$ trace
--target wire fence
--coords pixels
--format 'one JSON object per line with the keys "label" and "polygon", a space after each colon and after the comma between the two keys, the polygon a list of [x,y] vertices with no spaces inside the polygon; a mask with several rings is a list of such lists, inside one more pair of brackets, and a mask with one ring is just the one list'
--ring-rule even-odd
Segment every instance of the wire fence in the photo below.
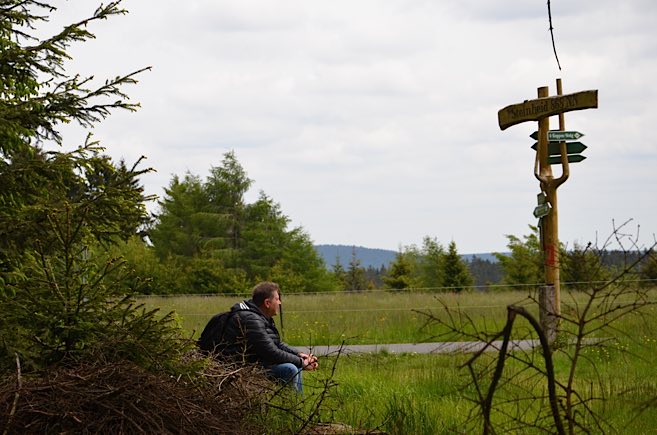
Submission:
{"label": "wire fence", "polygon": [[[500,290],[516,291],[530,289],[536,290],[545,285],[544,283],[533,283],[531,284],[495,284],[472,286],[410,287],[402,289],[385,288],[346,290],[316,291],[292,292],[282,292],[287,296],[353,294],[380,293],[391,293],[395,294],[410,293],[415,293],[420,294],[425,293],[434,295],[441,294],[459,293],[466,289],[472,291],[502,291]],[[152,294],[139,295],[145,298],[163,298],[193,296],[202,297],[213,297],[218,296],[233,297],[250,295],[249,289],[241,292],[192,293]],[[561,282],[560,285],[567,289],[570,287],[581,286],[601,287],[612,282],[611,280],[600,280],[596,281],[583,281]],[[649,284],[657,286],[657,279],[623,279],[622,284],[633,284],[644,285]]]}
{"label": "wire fence", "polygon": [[[436,300],[442,296],[452,298],[472,294],[472,292],[453,293],[453,287],[433,287],[398,289],[370,289],[359,291],[334,291],[286,293],[286,296],[304,297],[319,296],[345,296],[345,297],[371,294],[376,295],[403,295],[423,297],[430,297],[430,303],[415,306],[365,307],[336,308],[324,307],[313,309],[285,309],[285,315],[296,314],[300,315],[322,313],[327,314],[348,313],[405,312],[413,311],[420,312],[449,309],[468,310],[490,310],[506,308],[509,304],[494,300],[494,296],[499,289],[514,292],[521,296],[521,290],[529,290],[524,299],[514,300],[513,305],[532,304],[536,300],[529,297],[544,284],[521,284],[519,285],[498,285],[496,292],[491,292],[491,303],[481,304],[460,304],[456,302],[449,303],[443,302],[436,304]],[[234,293],[177,294],[155,295],[145,295],[139,299],[200,298],[214,299],[249,298],[248,292]],[[579,285],[588,285],[592,287],[606,285],[610,281],[581,281],[560,283],[565,287]],[[622,281],[626,284],[657,285],[657,280],[638,279]],[[178,312],[181,316],[190,317],[207,317],[208,313],[192,312]],[[657,303],[657,291],[648,302]],[[579,290],[571,290],[576,295],[585,293]],[[616,303],[624,303],[619,298]],[[209,301],[204,304],[212,305]]]}

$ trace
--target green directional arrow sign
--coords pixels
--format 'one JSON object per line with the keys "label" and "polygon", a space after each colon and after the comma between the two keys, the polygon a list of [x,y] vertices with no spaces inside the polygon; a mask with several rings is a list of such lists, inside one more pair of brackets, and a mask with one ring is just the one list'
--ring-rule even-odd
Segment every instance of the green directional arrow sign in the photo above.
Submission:
{"label": "green directional arrow sign", "polygon": [[[576,131],[567,131],[550,130],[548,133],[548,141],[560,141],[577,140],[585,135],[581,133]],[[529,136],[534,140],[538,140],[538,132],[536,131]]]}
{"label": "green directional arrow sign", "polygon": [[[567,154],[578,154],[584,151],[588,147],[580,142],[567,142],[566,145],[567,150]],[[548,142],[548,155],[560,155],[560,142]],[[536,142],[531,148],[537,150],[538,145]]]}
{"label": "green directional arrow sign", "polygon": [[[571,155],[568,155],[568,162],[571,163],[575,163],[583,161],[587,157],[580,154],[575,154]],[[561,157],[559,156],[552,156],[548,158],[548,162],[550,165],[559,164],[561,163]]]}
{"label": "green directional arrow sign", "polygon": [[535,208],[533,212],[534,216],[539,219],[548,215],[550,211],[551,208],[550,208],[549,204],[545,203],[546,204],[541,204],[536,207]]}

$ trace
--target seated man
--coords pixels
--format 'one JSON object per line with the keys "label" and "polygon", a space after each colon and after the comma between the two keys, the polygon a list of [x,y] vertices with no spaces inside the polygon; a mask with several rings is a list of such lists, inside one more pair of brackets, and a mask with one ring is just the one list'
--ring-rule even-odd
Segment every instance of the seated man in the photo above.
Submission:
{"label": "seated man", "polygon": [[317,357],[299,352],[282,342],[272,316],[279,314],[281,303],[279,286],[272,282],[261,282],[254,287],[252,294],[252,299],[235,304],[231,309],[235,313],[226,324],[222,339],[226,344],[224,355],[244,356],[248,362],[258,363],[268,370],[274,377],[285,383],[290,383],[298,392],[302,392],[301,370],[315,370],[318,366]]}

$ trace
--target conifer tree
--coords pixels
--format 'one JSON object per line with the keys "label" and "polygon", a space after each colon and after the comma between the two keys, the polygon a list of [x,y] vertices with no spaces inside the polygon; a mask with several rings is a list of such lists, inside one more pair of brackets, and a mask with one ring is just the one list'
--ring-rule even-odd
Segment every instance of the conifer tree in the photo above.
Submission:
{"label": "conifer tree", "polygon": [[411,287],[413,282],[412,276],[413,272],[412,268],[403,251],[400,249],[397,253],[394,260],[390,265],[386,274],[383,278],[384,285],[388,288],[395,289],[405,289]]}
{"label": "conifer tree", "polygon": [[445,288],[451,291],[459,292],[472,286],[473,282],[473,279],[466,265],[460,257],[457,251],[456,244],[453,240],[448,246],[448,250],[444,260],[444,284]]}
{"label": "conifer tree", "polygon": [[356,254],[355,245],[352,249],[352,253],[348,268],[345,274],[344,287],[346,291],[359,291],[367,289],[367,283],[365,277],[365,270],[361,267],[361,263]]}
{"label": "conifer tree", "polygon": [[610,271],[603,266],[599,252],[594,252],[590,244],[584,247],[575,242],[572,250],[563,252],[560,256],[561,260],[561,268],[562,272],[561,279],[569,288],[584,290],[600,285],[600,282],[609,279],[611,275]]}
{"label": "conifer tree", "polygon": [[187,174],[183,180],[174,177],[162,200],[156,222],[150,231],[151,239],[161,261],[181,270],[184,275],[190,276],[189,287],[179,290],[188,293],[230,293],[246,291],[260,280],[275,280],[288,292],[335,290],[336,284],[329,275],[322,260],[314,249],[311,240],[302,228],[287,228],[291,220],[283,214],[280,205],[262,191],[254,203],[246,203],[244,196],[252,183],[233,151],[224,154],[221,164],[212,168],[205,182],[195,175]]}
{"label": "conifer tree", "polygon": [[91,138],[72,151],[44,151],[43,144],[64,145],[58,127],[63,123],[77,122],[84,129],[104,119],[114,109],[134,110],[138,105],[129,102],[122,90],[125,85],[135,83],[136,72],[108,80],[95,87],[93,79],[69,73],[64,67],[70,44],[94,38],[90,30],[94,22],[125,13],[115,1],[98,8],[91,17],[70,25],[55,35],[39,39],[36,29],[56,8],[52,1],[6,0],[0,3],[0,309],[0,369],[12,369],[17,356],[25,370],[42,368],[64,360],[72,361],[102,355],[102,359],[127,358],[147,366],[171,365],[185,348],[170,317],[161,318],[136,306],[130,292],[118,284],[126,273],[122,261],[115,259],[99,264],[92,257],[97,250],[135,235],[147,220],[144,201],[148,199],[139,183],[139,177],[148,170],[137,169],[140,161],[131,166],[121,162],[115,164]]}
{"label": "conifer tree", "polygon": [[340,285],[342,287],[344,287],[345,277],[346,272],[341,262],[339,255],[337,255],[336,258],[335,262],[332,267],[332,272],[335,279]]}

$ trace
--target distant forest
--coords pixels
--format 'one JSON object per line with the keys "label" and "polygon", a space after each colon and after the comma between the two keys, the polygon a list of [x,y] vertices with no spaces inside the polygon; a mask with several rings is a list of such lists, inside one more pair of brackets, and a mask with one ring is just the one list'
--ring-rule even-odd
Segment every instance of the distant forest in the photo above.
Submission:
{"label": "distant forest", "polygon": [[[377,287],[383,287],[382,277],[387,274],[390,263],[394,260],[398,252],[390,250],[368,248],[360,246],[323,244],[313,246],[325,263],[330,271],[338,262],[343,266],[348,265],[354,254],[365,272],[366,279],[372,282]],[[467,266],[474,280],[474,285],[478,287],[501,284],[503,279],[504,273],[502,266],[493,253],[462,254],[461,257]],[[637,252],[607,251],[602,257],[602,264],[607,267],[622,266],[634,261],[641,254]]]}

